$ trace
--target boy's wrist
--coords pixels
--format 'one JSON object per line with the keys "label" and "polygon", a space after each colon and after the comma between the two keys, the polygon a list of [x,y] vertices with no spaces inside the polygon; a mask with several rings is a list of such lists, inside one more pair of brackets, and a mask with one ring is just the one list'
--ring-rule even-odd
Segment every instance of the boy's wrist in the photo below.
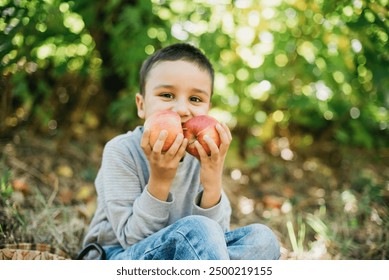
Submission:
{"label": "boy's wrist", "polygon": [[221,199],[221,190],[206,190],[204,189],[201,197],[199,205],[200,207],[205,209],[213,207],[219,203]]}
{"label": "boy's wrist", "polygon": [[167,200],[169,196],[171,184],[172,182],[169,180],[160,180],[154,179],[153,180],[152,175],[149,180],[148,187],[148,192],[154,197],[162,201],[167,201]]}

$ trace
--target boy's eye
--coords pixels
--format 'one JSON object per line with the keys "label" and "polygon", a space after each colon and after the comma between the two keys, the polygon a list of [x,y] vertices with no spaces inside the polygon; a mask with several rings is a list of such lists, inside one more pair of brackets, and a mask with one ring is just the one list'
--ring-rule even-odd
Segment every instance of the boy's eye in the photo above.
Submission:
{"label": "boy's eye", "polygon": [[159,95],[164,98],[172,99],[173,98],[173,94],[166,92],[162,93]]}
{"label": "boy's eye", "polygon": [[190,101],[195,102],[197,103],[202,101],[199,97],[195,96],[191,97],[190,96]]}

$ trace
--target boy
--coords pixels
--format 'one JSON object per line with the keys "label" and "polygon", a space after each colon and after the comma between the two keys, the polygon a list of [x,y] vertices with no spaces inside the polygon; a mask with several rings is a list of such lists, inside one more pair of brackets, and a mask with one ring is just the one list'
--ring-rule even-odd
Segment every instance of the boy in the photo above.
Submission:
{"label": "boy", "polygon": [[[209,136],[206,141],[211,151],[210,157],[197,141],[195,145],[200,155],[199,160],[184,151],[189,141],[179,134],[167,152],[162,153],[162,148],[168,132],[162,130],[157,141],[152,147],[149,141],[150,132],[141,127],[112,139],[105,147],[101,166],[95,182],[98,198],[97,208],[83,244],[99,243],[102,247],[107,259],[130,259],[137,260],[154,259],[159,260],[184,259],[188,260],[197,259],[205,260],[228,259],[278,259],[280,255],[279,245],[272,231],[265,226],[256,224],[229,231],[231,209],[229,201],[222,189],[222,175],[224,162],[232,137],[229,129],[224,123],[216,127],[222,142],[219,148]],[[210,108],[214,77],[214,71],[210,63],[200,50],[188,44],[174,44],[157,52],[145,61],[140,72],[140,92],[136,96],[136,102],[139,118],[146,119],[154,112],[162,110],[172,110],[180,115],[182,123],[195,116],[207,114]],[[92,253],[87,258],[97,258]]]}

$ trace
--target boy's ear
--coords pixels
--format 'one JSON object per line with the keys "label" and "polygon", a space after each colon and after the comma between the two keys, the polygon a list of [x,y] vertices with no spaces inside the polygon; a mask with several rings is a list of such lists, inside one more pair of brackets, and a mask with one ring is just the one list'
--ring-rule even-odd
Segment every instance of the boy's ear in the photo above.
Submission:
{"label": "boy's ear", "polygon": [[141,94],[137,93],[135,99],[136,99],[137,113],[139,118],[144,119],[145,117],[144,101],[144,97]]}

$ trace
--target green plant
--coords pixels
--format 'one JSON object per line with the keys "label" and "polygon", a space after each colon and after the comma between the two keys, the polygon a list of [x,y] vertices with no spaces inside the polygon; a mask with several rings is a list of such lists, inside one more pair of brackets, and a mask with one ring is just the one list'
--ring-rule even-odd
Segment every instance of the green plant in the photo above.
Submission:
{"label": "green plant", "polygon": [[9,198],[10,198],[13,192],[13,190],[12,186],[9,182],[10,172],[9,170],[5,170],[1,176],[0,179],[0,195],[1,199],[3,202]]}
{"label": "green plant", "polygon": [[286,224],[287,228],[287,231],[294,255],[298,258],[303,258],[303,255],[305,251],[304,247],[306,234],[306,227],[305,223],[304,223],[301,215],[299,215],[298,214],[296,223],[297,231],[297,237],[296,235],[292,220],[288,220]]}

